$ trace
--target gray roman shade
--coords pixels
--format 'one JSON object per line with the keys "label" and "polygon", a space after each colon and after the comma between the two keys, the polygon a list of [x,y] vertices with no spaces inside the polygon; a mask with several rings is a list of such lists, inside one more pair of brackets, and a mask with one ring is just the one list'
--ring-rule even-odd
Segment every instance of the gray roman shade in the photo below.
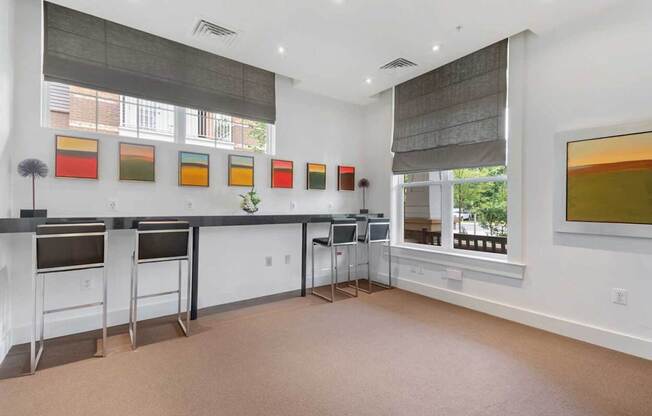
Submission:
{"label": "gray roman shade", "polygon": [[392,148],[394,154],[393,173],[402,174],[463,168],[504,165],[506,157],[506,141],[505,122],[507,91],[507,51],[508,41],[504,40],[401,84],[395,87],[394,132]]}
{"label": "gray roman shade", "polygon": [[275,74],[270,72],[153,35],[51,3],[44,2],[44,31],[43,72],[45,80],[65,83],[191,108],[215,112],[274,124],[276,115],[275,100]]}

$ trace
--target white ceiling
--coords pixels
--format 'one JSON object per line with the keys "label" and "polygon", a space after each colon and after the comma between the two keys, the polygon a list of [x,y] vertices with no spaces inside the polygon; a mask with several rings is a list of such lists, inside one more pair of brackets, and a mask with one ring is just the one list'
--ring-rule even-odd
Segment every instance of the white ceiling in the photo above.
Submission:
{"label": "white ceiling", "polygon": [[[506,37],[528,29],[538,32],[549,30],[560,23],[577,19],[627,0],[110,0],[53,0],[59,4],[66,6],[278,73],[294,79],[297,87],[343,100],[363,104],[369,102],[374,95],[390,87]],[[229,45],[215,38],[193,37],[193,30],[200,17],[240,33],[236,41]],[[395,72],[379,71],[380,66],[398,57],[406,58],[418,64],[417,68]],[[285,55],[278,54],[278,46],[285,47]],[[442,45],[436,54],[431,48],[436,44]],[[364,82],[371,77],[371,83]]]}

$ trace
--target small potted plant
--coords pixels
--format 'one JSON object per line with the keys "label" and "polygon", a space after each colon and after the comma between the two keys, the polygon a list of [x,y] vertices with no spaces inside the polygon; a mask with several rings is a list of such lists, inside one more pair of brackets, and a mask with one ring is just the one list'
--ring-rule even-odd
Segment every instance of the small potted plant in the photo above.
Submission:
{"label": "small potted plant", "polygon": [[360,211],[361,214],[368,214],[369,210],[367,209],[366,208],[366,190],[370,185],[369,179],[363,178],[361,179],[360,179],[358,183],[358,187],[362,189],[362,197],[363,207]]}
{"label": "small potted plant", "polygon": [[260,197],[257,194],[254,188],[253,188],[248,192],[239,196],[243,199],[242,200],[240,205],[243,210],[249,214],[253,214],[258,211],[258,205],[261,201]]}
{"label": "small potted plant", "polygon": [[31,177],[32,183],[32,209],[21,209],[20,214],[20,218],[47,217],[47,210],[43,209],[36,210],[35,205],[35,190],[36,178],[43,178],[47,176],[48,172],[48,168],[46,164],[40,160],[36,159],[26,159],[18,164],[18,174],[23,177]]}

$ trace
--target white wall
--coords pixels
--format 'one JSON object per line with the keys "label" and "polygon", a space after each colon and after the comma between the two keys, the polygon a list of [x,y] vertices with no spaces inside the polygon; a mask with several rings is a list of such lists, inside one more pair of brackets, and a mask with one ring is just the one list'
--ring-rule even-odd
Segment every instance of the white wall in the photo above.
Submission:
{"label": "white wall", "polygon": [[[157,183],[118,182],[117,137],[74,132],[75,135],[100,138],[100,177],[98,181],[46,178],[38,182],[37,208],[47,208],[49,216],[240,214],[238,194],[247,189],[227,187],[227,152],[168,143],[148,142],[156,145]],[[270,156],[256,155],[255,183],[262,200],[261,213],[340,213],[357,211],[361,204],[361,192],[337,192],[336,169],[338,164],[356,165],[358,178],[368,174],[363,159],[363,108],[295,89],[289,79],[278,78],[277,86],[276,157],[295,161],[295,189],[270,189]],[[292,290],[300,289],[301,225],[206,228],[201,229],[200,253],[199,308]],[[40,127],[39,112],[41,97],[40,68],[40,0],[20,1],[16,8],[17,47],[24,52],[16,57],[15,138],[14,161],[29,157],[40,158],[52,166],[54,159],[54,137],[59,131]],[[14,343],[26,342],[31,314],[30,235],[18,235],[13,238],[12,282]],[[128,301],[129,257],[132,249],[133,233],[119,230],[110,235],[109,323],[126,322]],[[211,156],[211,188],[180,188],[177,184],[177,151],[183,148],[209,152]],[[92,290],[81,291],[80,278],[71,273],[67,278],[58,279],[48,286],[48,307],[93,301],[99,293],[99,281]],[[59,322],[47,321],[46,337],[98,327],[96,311],[79,311],[61,315]],[[143,291],[167,290],[175,284],[176,269],[171,265],[149,265],[142,278]],[[306,191],[306,161],[327,163],[327,191]],[[13,214],[30,204],[30,191],[28,181],[14,177]],[[142,317],[174,312],[171,303],[144,306]],[[318,276],[326,275],[328,256],[319,256],[317,267]],[[309,226],[311,234],[327,235],[326,225]],[[118,211],[108,209],[109,199],[117,200]],[[273,256],[273,266],[265,267],[265,256]],[[186,209],[186,200],[192,200],[193,209]],[[285,265],[285,256],[290,254],[290,264]]]}
{"label": "white wall", "polygon": [[[10,207],[11,167],[10,158],[10,144],[12,125],[13,75],[13,24],[14,0],[0,0],[0,217],[9,217]],[[9,256],[7,252],[9,247],[9,237],[0,235],[0,362],[3,358],[11,345],[11,335],[10,326],[11,318],[9,276]]]}
{"label": "white wall", "polygon": [[[524,230],[523,259],[527,266],[523,281],[467,271],[463,282],[442,280],[442,273],[445,267],[428,254],[411,252],[411,256],[424,261],[399,257],[396,272],[403,280],[401,286],[418,292],[591,342],[652,359],[652,240],[555,234],[552,227],[553,173],[553,136],[556,131],[624,123],[652,118],[652,55],[648,52],[652,36],[652,6],[651,2],[635,1],[581,21],[571,22],[551,32],[527,35],[525,49],[525,74],[517,74],[525,77],[523,119],[523,193]],[[611,302],[611,288],[626,288],[629,292],[629,305],[621,306]],[[383,146],[386,138],[369,137]],[[386,154],[382,151],[377,160],[385,162]],[[395,250],[399,254],[406,254],[407,250]],[[424,268],[423,274],[419,274],[418,265]]]}

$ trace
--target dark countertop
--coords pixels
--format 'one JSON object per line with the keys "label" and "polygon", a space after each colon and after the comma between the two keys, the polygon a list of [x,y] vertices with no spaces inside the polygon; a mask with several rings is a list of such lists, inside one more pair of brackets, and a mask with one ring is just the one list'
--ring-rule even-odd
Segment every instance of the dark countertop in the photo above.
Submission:
{"label": "dark countertop", "polygon": [[105,223],[108,229],[135,229],[137,222],[145,220],[182,220],[187,221],[194,227],[227,226],[279,224],[312,223],[324,223],[329,222],[334,218],[356,218],[362,222],[368,217],[383,217],[383,214],[372,213],[370,214],[308,214],[302,215],[290,214],[268,215],[236,215],[180,216],[165,216],[143,217],[130,216],[118,217],[80,217],[0,218],[0,233],[30,233],[36,230],[37,225],[48,223],[58,223],[88,221],[101,221]]}

